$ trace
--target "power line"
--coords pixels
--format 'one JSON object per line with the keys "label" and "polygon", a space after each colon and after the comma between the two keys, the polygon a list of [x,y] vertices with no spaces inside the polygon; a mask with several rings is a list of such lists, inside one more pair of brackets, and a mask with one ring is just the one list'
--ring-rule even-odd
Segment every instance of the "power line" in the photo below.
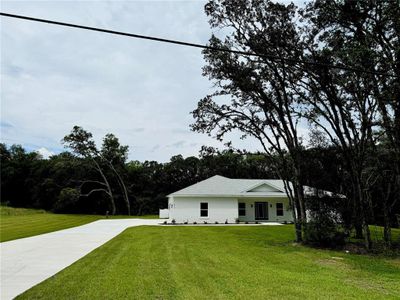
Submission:
{"label": "power line", "polygon": [[6,13],[0,12],[0,16],[26,20],[55,25],[87,30],[129,37],[173,44],[204,49],[214,51],[228,52],[236,54],[266,58],[270,60],[286,62],[297,64],[302,63],[304,64],[343,70],[376,75],[380,75],[390,77],[397,77],[396,75],[380,72],[339,65],[328,64],[310,61],[298,60],[257,53],[216,47],[200,44],[181,41],[149,36],[111,30],[102,28],[86,26],[77,24],[56,21],[20,15]]}

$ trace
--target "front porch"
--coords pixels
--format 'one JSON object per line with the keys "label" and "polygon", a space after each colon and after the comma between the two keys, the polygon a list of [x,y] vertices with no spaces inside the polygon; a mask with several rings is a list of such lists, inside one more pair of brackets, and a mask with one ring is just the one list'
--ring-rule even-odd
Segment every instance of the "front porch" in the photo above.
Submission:
{"label": "front porch", "polygon": [[290,210],[288,198],[279,197],[281,198],[238,198],[238,214],[240,222],[293,222],[292,211]]}

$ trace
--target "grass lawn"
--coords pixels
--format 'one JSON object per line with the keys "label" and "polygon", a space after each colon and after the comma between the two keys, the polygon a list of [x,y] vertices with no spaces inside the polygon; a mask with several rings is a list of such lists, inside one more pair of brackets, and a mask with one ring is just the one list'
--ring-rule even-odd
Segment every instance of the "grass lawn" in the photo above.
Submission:
{"label": "grass lawn", "polygon": [[167,227],[145,226],[128,229],[118,236],[59,273],[21,295],[18,299],[353,299],[399,299],[400,291],[400,259],[348,254],[341,252],[308,248],[293,243],[293,225],[285,226],[219,227]]}
{"label": "grass lawn", "polygon": [[[88,223],[105,218],[104,216],[92,215],[55,214],[41,210],[19,208],[15,208],[0,206],[0,242],[12,240],[20,238],[32,236],[82,225]],[[148,216],[131,216],[137,218],[158,218],[158,216],[150,215]],[[126,218],[129,216],[113,216],[109,218]]]}

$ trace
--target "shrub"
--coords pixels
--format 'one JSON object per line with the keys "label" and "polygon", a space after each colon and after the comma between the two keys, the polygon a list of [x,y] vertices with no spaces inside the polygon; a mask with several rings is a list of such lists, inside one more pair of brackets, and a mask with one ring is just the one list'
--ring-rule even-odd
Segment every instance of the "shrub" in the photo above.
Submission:
{"label": "shrub", "polygon": [[74,188],[69,188],[69,187],[61,190],[61,191],[56,202],[53,207],[53,211],[56,212],[61,212],[68,213],[73,212],[77,203],[79,199],[80,194],[78,190]]}
{"label": "shrub", "polygon": [[307,206],[309,209],[309,220],[304,227],[304,242],[317,246],[334,248],[345,245],[345,234],[340,229],[339,224],[341,220],[340,216],[336,210],[331,205],[328,199],[313,197],[307,198]]}
{"label": "shrub", "polygon": [[173,225],[176,224],[176,220],[174,219],[173,218],[171,222]]}
{"label": "shrub", "polygon": [[215,221],[215,224],[219,224],[218,221]]}
{"label": "shrub", "polygon": [[235,218],[235,223],[238,224],[240,223],[239,218]]}
{"label": "shrub", "polygon": [[193,224],[197,224],[196,220],[194,223],[193,221]]}
{"label": "shrub", "polygon": [[336,225],[331,223],[329,220],[314,220],[305,224],[304,231],[304,238],[305,242],[315,245],[325,247],[332,247],[334,248],[345,245],[345,235],[343,232],[339,231]]}

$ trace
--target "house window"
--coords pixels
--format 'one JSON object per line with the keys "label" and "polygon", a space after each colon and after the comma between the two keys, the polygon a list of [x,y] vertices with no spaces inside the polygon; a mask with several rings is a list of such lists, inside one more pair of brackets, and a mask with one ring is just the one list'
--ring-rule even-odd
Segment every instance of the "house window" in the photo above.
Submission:
{"label": "house window", "polygon": [[239,216],[246,216],[246,208],[245,203],[238,203]]}
{"label": "house window", "polygon": [[208,203],[206,203],[202,202],[201,204],[200,202],[200,217],[208,217]]}
{"label": "house window", "polygon": [[283,203],[276,203],[276,212],[277,216],[283,216],[284,214],[283,207]]}

